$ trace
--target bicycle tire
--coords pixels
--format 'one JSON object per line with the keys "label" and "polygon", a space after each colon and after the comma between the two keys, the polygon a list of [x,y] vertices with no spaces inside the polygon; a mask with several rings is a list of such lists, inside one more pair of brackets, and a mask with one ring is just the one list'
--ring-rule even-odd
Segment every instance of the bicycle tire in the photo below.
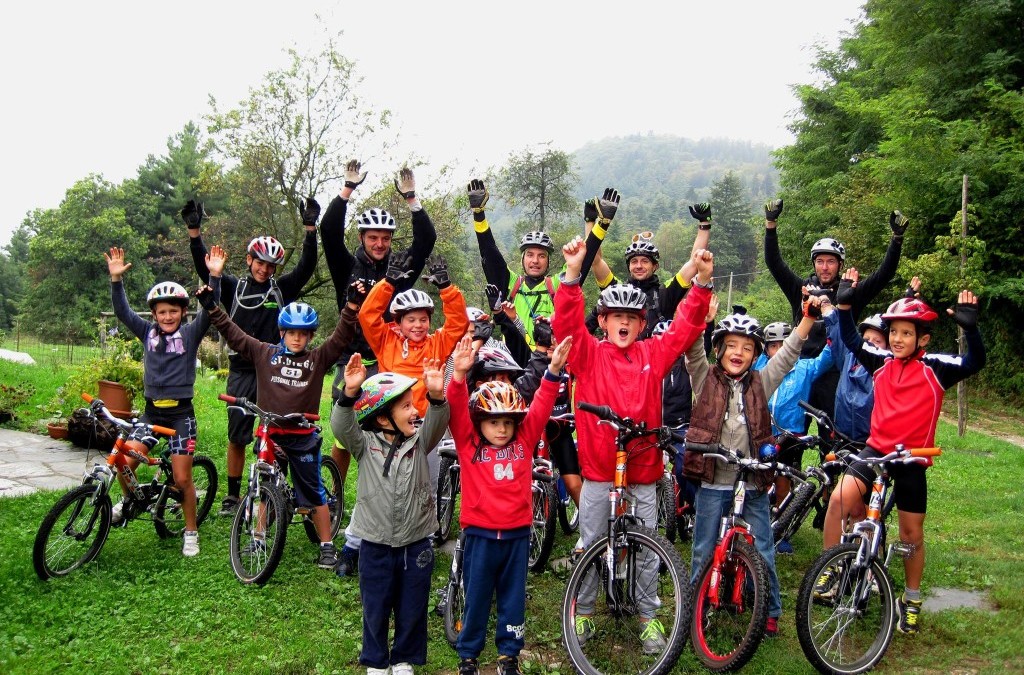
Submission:
{"label": "bicycle tire", "polygon": [[[853,569],[859,547],[858,543],[843,543],[828,549],[817,558],[804,576],[797,599],[796,616],[797,632],[801,647],[808,661],[821,673],[854,674],[869,671],[882,659],[892,639],[896,620],[896,599],[890,574],[878,559],[871,560],[868,567]],[[812,593],[818,578],[826,568],[836,564],[840,570],[835,597],[830,601],[816,600]]]}
{"label": "bicycle tire", "polygon": [[793,492],[790,500],[783,510],[771,524],[774,543],[777,547],[782,540],[788,540],[796,533],[811,509],[817,492],[815,484],[805,480]]}
{"label": "bicycle tire", "polygon": [[99,490],[103,489],[99,483],[79,485],[62,496],[44,517],[36,536],[33,547],[33,565],[38,577],[42,580],[64,576],[93,560],[100,552],[108,536],[111,526],[111,503],[108,495],[104,494],[98,497],[95,504],[89,504]]}
{"label": "bicycle tire", "polygon": [[[232,569],[239,581],[245,584],[263,585],[269,580],[279,563],[283,553],[289,521],[285,499],[277,490],[260,481],[254,495],[251,489],[241,501],[232,522],[230,542],[230,556]],[[265,508],[266,529],[262,546],[258,545],[256,536],[260,507]]]}
{"label": "bicycle tire", "polygon": [[[739,669],[751,659],[763,639],[767,617],[770,588],[769,574],[765,560],[745,539],[735,537],[723,565],[719,589],[720,605],[717,609],[713,607],[709,592],[714,554],[705,562],[694,586],[693,602],[694,616],[691,625],[691,639],[697,659],[711,672],[724,672]],[[731,597],[738,577],[744,584],[742,609],[727,601]]]}
{"label": "bicycle tire", "polygon": [[463,553],[460,549],[456,554],[460,558],[457,562],[457,572],[449,574],[449,578],[446,588],[446,603],[443,615],[445,635],[448,642],[453,649],[457,647],[457,640],[462,629],[463,617],[465,605],[465,594],[462,575],[462,557]]}
{"label": "bicycle tire", "polygon": [[657,514],[659,531],[664,531],[664,535],[668,541],[675,543],[677,535],[676,495],[674,482],[674,478],[670,475],[664,475],[657,481],[656,488],[658,513]]}
{"label": "bicycle tire", "polygon": [[[588,548],[574,567],[566,586],[561,615],[563,643],[577,672],[588,674],[641,673],[645,675],[656,675],[669,672],[675,665],[686,643],[691,615],[691,590],[685,564],[672,544],[652,530],[628,524],[619,536],[625,541],[626,579],[636,579],[643,570],[655,570],[657,589],[648,589],[647,599],[654,598],[655,616],[665,628],[665,647],[655,654],[645,654],[641,648],[640,597],[636,595],[637,585],[626,580],[613,584],[615,598],[609,591],[605,551],[608,537],[602,537]],[[580,593],[597,581],[592,619],[594,628],[593,636],[582,642],[576,632],[577,609]]]}
{"label": "bicycle tire", "polygon": [[529,567],[532,572],[538,573],[543,571],[552,551],[556,530],[558,496],[553,484],[544,482],[535,481],[533,485],[533,522],[531,528],[529,548]]}
{"label": "bicycle tire", "polygon": [[570,495],[565,503],[559,500],[558,505],[558,517],[560,526],[564,534],[569,535],[576,533],[579,527],[579,517],[578,508]]}
{"label": "bicycle tire", "polygon": [[456,460],[446,457],[442,457],[439,469],[439,476],[437,492],[437,513],[439,524],[438,537],[442,542],[447,540],[451,534],[454,519],[455,503],[458,492],[458,474],[453,468]]}
{"label": "bicycle tire", "polygon": [[[344,486],[342,482],[340,468],[330,455],[323,455],[321,459],[320,471],[321,475],[321,480],[325,494],[325,503],[328,508],[330,519],[330,535],[332,540],[336,537],[340,529],[344,511]],[[320,539],[311,517],[304,516],[302,522],[307,537],[311,543],[319,545]]]}
{"label": "bicycle tire", "polygon": [[[171,485],[173,479],[169,477],[169,484],[164,486],[154,508],[154,526],[159,538],[180,537],[185,529],[185,521],[180,492]],[[217,494],[218,480],[216,467],[212,459],[197,454],[192,461],[192,478],[197,497],[196,506],[196,517],[197,527],[202,524],[209,512]]]}

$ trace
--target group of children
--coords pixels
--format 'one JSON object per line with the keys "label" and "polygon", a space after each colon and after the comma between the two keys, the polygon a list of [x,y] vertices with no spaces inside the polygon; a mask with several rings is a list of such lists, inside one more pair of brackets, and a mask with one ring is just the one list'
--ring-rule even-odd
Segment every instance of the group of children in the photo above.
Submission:
{"label": "group of children", "polygon": [[[749,457],[782,430],[804,432],[803,418],[793,410],[822,374],[838,369],[836,416],[870,446],[864,452],[887,452],[895,444],[930,445],[943,389],[981,368],[985,354],[976,330],[977,297],[964,290],[950,314],[967,332],[970,351],[964,358],[932,357],[923,352],[935,314],[918,298],[903,299],[855,328],[854,311],[869,300],[854,268],[839,277],[846,251],[833,239],[816,243],[811,256],[816,274],[800,287],[799,322],[761,325],[752,317],[734,312],[717,323],[711,338],[713,358],[709,364],[702,336],[717,312],[709,238],[711,206],[690,208],[701,227],[689,259],[663,288],[657,281],[657,249],[645,232],[627,250],[631,281],[618,283],[600,257],[600,246],[619,204],[614,189],[586,203],[587,239],[576,237],[561,248],[566,267],[557,278],[548,277],[548,257],[555,247],[546,233],[530,232],[521,241],[523,275],[514,274],[498,253],[483,210],[489,196],[481,180],[469,184],[469,200],[496,309],[519,319],[508,321],[530,363],[519,365],[493,344],[486,313],[468,308],[443,259],[429,256],[434,230],[416,197],[413,173],[403,169],[395,185],[409,205],[420,241],[408,252],[391,251],[394,218],[376,208],[359,216],[360,247],[353,256],[322,234],[340,310],[337,328],[321,346],[309,349],[319,322],[315,309],[294,300],[315,254],[319,207],[311,197],[299,206],[307,233],[302,259],[290,277],[275,278],[285,250],[272,237],[257,237],[247,248],[245,280],[225,275],[226,253],[217,245],[207,252],[199,234],[203,206],[190,201],[183,211],[201,280],[198,319],[183,323],[189,296],[179,284],[159,283],[147,297],[154,319],[148,323],[129,309],[120,279],[130,266],[119,248],[106,254],[115,312],[144,344],[146,420],[178,429],[172,448],[175,479],[185,496],[184,555],[198,554],[194,491],[188,489],[197,428],[192,404],[195,350],[211,322],[233,350],[228,393],[254,397],[262,409],[280,413],[317,411],[325,375],[339,364],[331,422],[336,448],[359,463],[356,503],[341,556],[331,540],[319,472],[321,437],[279,430],[300,503],[312,507],[320,540],[319,567],[358,570],[364,611],[361,662],[370,673],[407,673],[426,660],[426,619],[434,552],[436,468],[432,451],[448,429],[462,465],[465,611],[457,650],[463,675],[477,672],[493,596],[497,595],[499,673],[516,673],[524,640],[533,454],[556,405],[567,409],[570,381],[577,400],[608,404],[620,415],[661,426],[665,380],[686,355],[690,439],[703,445],[720,443]],[[577,451],[555,456],[579,505],[582,547],[591,544],[605,528],[607,495],[614,473],[614,433],[589,413],[576,411]],[[731,501],[734,469],[687,450],[682,472],[696,483],[692,570],[698,570],[716,542],[719,519]],[[901,538],[917,547],[907,564],[907,592],[901,600],[901,630],[915,631],[923,560],[924,468],[912,467],[896,476]],[[767,495],[775,476],[761,471],[749,487],[746,516],[772,575],[767,634],[777,633],[781,610]],[[661,452],[652,450],[631,454],[628,472],[638,517],[650,527],[656,523],[655,484],[665,471]],[[866,477],[852,470],[833,495],[825,530],[826,545],[841,534],[841,522],[862,504]],[[252,417],[229,419],[227,511],[237,504],[244,448],[252,437]],[[602,289],[595,308],[601,340],[588,331],[582,282],[593,265]],[[367,175],[352,161],[341,193],[328,210],[333,228],[343,219],[349,196]],[[642,643],[649,654],[665,648],[665,632],[652,610],[643,616]],[[423,269],[443,302],[444,325],[431,333],[434,300],[413,284]],[[595,629],[583,598],[577,610],[576,633],[585,641]],[[805,360],[808,338],[827,328],[831,346]],[[766,205],[766,243],[782,210],[781,199]],[[131,439],[137,451],[152,448],[151,438]]]}

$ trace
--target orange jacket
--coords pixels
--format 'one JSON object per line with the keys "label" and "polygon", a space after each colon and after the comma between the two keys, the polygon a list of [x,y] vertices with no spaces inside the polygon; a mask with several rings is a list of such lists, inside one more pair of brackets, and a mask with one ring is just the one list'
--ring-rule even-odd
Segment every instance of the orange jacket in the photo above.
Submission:
{"label": "orange jacket", "polygon": [[458,288],[452,284],[440,292],[445,320],[444,325],[421,342],[411,342],[401,335],[397,323],[384,321],[384,316],[394,293],[394,287],[385,279],[373,285],[360,310],[359,320],[364,336],[377,358],[380,372],[393,372],[408,376],[418,381],[412,389],[416,408],[422,418],[427,409],[426,388],[422,381],[424,359],[438,359],[443,364],[468,329],[470,324],[467,316],[465,299]]}

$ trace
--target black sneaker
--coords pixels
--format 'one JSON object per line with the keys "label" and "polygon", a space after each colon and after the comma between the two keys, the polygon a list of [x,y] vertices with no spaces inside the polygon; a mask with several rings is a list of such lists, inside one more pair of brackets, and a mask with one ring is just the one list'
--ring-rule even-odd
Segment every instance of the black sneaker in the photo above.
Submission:
{"label": "black sneaker", "polygon": [[358,571],[358,550],[344,546],[338,556],[338,562],[335,571],[338,577],[343,577],[356,576]]}
{"label": "black sneaker", "polygon": [[338,551],[333,543],[321,543],[320,550],[318,558],[316,562],[317,566],[323,569],[329,569],[333,570],[338,566],[339,560]]}
{"label": "black sneaker", "polygon": [[905,595],[901,595],[897,600],[898,621],[897,628],[902,633],[910,635],[915,635],[920,631],[918,626],[921,609],[923,604],[921,600],[906,600]]}
{"label": "black sneaker", "polygon": [[474,658],[465,658],[460,661],[459,668],[459,675],[477,675],[479,672],[478,661]]}
{"label": "black sneaker", "polygon": [[438,600],[435,606],[435,614],[443,617],[448,603],[447,594],[447,587],[443,588],[437,589],[436,593],[438,597]]}
{"label": "black sneaker", "polygon": [[222,517],[233,516],[237,509],[240,501],[239,497],[230,495],[222,500],[221,508],[218,513],[218,516]]}
{"label": "black sneaker", "polygon": [[496,666],[497,675],[522,675],[522,673],[519,669],[518,658],[514,656],[503,655],[498,658]]}

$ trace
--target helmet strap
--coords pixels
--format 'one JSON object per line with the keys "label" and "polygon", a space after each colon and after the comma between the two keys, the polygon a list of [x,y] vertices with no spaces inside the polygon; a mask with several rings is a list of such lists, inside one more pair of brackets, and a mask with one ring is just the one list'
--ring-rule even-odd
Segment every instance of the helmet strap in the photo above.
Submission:
{"label": "helmet strap", "polygon": [[[388,452],[383,469],[383,476],[388,477],[391,465],[399,446],[405,441],[406,437],[399,431],[389,408],[386,414],[387,419],[392,428],[390,431],[392,436],[392,440],[390,444]],[[385,434],[390,430],[383,430]]]}

